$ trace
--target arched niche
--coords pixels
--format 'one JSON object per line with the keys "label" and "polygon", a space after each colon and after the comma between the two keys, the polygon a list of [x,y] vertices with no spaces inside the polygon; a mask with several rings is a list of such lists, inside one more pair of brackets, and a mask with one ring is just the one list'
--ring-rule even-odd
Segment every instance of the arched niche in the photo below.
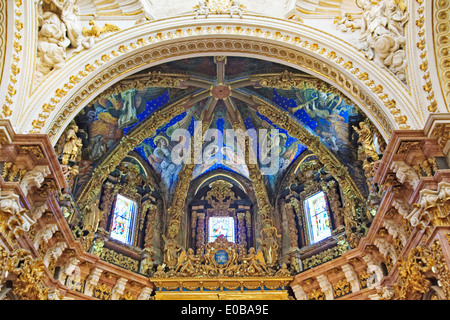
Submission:
{"label": "arched niche", "polygon": [[257,209],[256,200],[250,181],[236,173],[225,171],[227,170],[218,170],[207,174],[205,174],[192,181],[186,202],[187,202],[187,209],[185,231],[186,239],[186,247],[197,249],[201,246],[213,241],[211,232],[212,228],[211,221],[217,218],[217,220],[229,220],[229,221],[222,221],[234,229],[229,234],[231,242],[233,242],[241,245],[245,248],[256,247],[256,235],[257,229],[260,222],[256,213]]}

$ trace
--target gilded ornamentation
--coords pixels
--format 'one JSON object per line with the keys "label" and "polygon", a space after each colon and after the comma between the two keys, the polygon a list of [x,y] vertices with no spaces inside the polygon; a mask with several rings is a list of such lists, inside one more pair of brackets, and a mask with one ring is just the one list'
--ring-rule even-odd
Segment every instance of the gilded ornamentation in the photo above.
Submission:
{"label": "gilded ornamentation", "polygon": [[238,220],[238,244],[245,248],[247,247],[247,243],[246,239],[247,239],[245,224],[245,212],[240,212],[237,214]]}
{"label": "gilded ornamentation", "polygon": [[2,177],[5,182],[12,182],[21,181],[23,177],[27,171],[26,169],[22,169],[20,168],[16,165],[11,162],[4,162],[3,164],[2,173]]}
{"label": "gilded ornamentation", "polygon": [[34,154],[33,155],[37,158],[35,159],[44,159],[45,157],[42,150],[40,146],[36,145],[37,146],[21,146],[19,147],[21,152]]}
{"label": "gilded ornamentation", "polygon": [[396,153],[399,154],[405,154],[409,151],[419,147],[421,143],[417,141],[402,141]]}
{"label": "gilded ornamentation", "polygon": [[153,204],[144,204],[143,209],[144,212],[147,212],[147,224],[145,230],[144,248],[152,248],[153,244],[152,242],[153,238],[153,234],[155,229],[155,225],[157,210],[157,206]]}
{"label": "gilded ornamentation", "polygon": [[[260,232],[261,238],[256,239],[260,244],[265,257],[266,263],[269,267],[273,267],[277,264],[278,260],[278,250],[279,246],[276,238],[281,238],[281,235],[278,235],[276,227],[266,227]],[[271,220],[270,223],[271,225]]]}
{"label": "gilded ornamentation", "polygon": [[145,89],[149,87],[167,87],[171,88],[180,87],[182,81],[186,81],[189,80],[189,76],[181,74],[166,73],[162,73],[158,71],[154,71],[149,73],[144,74],[140,74],[132,76],[120,81],[102,92],[97,98],[98,99],[110,97],[110,96],[117,95],[127,90],[132,89],[141,90]]}
{"label": "gilded ornamentation", "polygon": [[[426,36],[427,34],[425,26],[425,5],[423,0],[416,0],[418,7],[417,11],[418,17],[416,20],[415,24],[418,30],[417,34],[419,40],[416,44],[416,46],[419,51],[420,55],[421,63],[419,68],[422,75],[423,90],[425,93],[427,99],[430,103],[427,108],[429,112],[438,112],[438,104],[433,86],[431,79],[431,74],[429,66],[428,53],[426,43]],[[435,39],[438,37],[434,37]]]}
{"label": "gilded ornamentation", "polygon": [[434,158],[428,158],[422,162],[412,167],[420,177],[433,177],[435,173],[436,173],[438,169],[437,164]]}
{"label": "gilded ornamentation", "polygon": [[77,162],[81,160],[81,155],[82,143],[81,138],[78,138],[76,134],[78,131],[78,126],[74,123],[68,130],[65,137],[65,140],[63,149],[62,164],[65,165],[69,164],[69,161]]}
{"label": "gilded ornamentation", "polygon": [[436,273],[439,281],[439,284],[443,291],[447,299],[450,299],[450,273],[449,268],[445,260],[441,245],[439,240],[436,240],[431,246],[431,255],[433,259],[433,264],[432,271]]}
{"label": "gilded ornamentation", "polygon": [[380,160],[379,159],[379,157],[376,151],[373,140],[374,133],[370,127],[368,122],[360,122],[359,124],[359,128],[354,126],[355,131],[358,133],[359,137],[358,142],[361,143],[364,152],[366,156],[366,158],[370,158],[374,161]]}
{"label": "gilded ornamentation", "polygon": [[216,215],[228,215],[230,212],[229,208],[231,203],[236,199],[234,192],[231,190],[232,184],[222,180],[217,180],[211,184],[210,183],[211,190],[207,192],[207,194],[205,198],[212,207]]}
{"label": "gilded ornamentation", "polygon": [[121,300],[136,300],[136,299],[132,293],[130,292],[126,292],[125,294],[121,295],[122,296],[118,299]]}
{"label": "gilded ornamentation", "polygon": [[[21,69],[19,68],[23,49],[22,45],[23,43],[22,36],[23,38],[22,30],[24,27],[23,20],[22,1],[12,1],[14,12],[13,23],[10,24],[13,26],[13,31],[14,36],[12,37],[13,41],[12,59],[10,67],[11,73],[8,80],[4,79],[8,82],[6,96],[5,96],[0,117],[2,118],[6,118],[11,116],[13,112],[12,112],[11,108],[14,102],[14,98],[17,94],[16,85],[18,81],[18,77]],[[6,9],[4,12],[6,13]]]}
{"label": "gilded ornamentation", "polygon": [[430,250],[424,246],[418,246],[410,252],[406,261],[402,259],[398,260],[398,264],[400,279],[394,287],[394,290],[396,298],[402,300],[419,300],[429,289],[431,285],[430,281],[426,279],[426,273],[430,271],[434,265]]}
{"label": "gilded ornamentation", "polygon": [[307,296],[308,300],[326,300],[326,297],[324,293],[316,289],[313,289]]}
{"label": "gilded ornamentation", "polygon": [[104,247],[104,239],[100,238],[98,238],[93,241],[92,249],[92,253],[95,255],[100,257],[102,255]]}
{"label": "gilded ornamentation", "polygon": [[333,285],[333,292],[334,298],[338,298],[346,295],[352,293],[351,287],[349,282],[342,279],[340,279],[337,283]]}
{"label": "gilded ornamentation", "polygon": [[371,278],[371,274],[367,273],[368,272],[364,270],[359,276],[358,274],[360,288],[363,289],[368,287],[368,280],[370,276]]}
{"label": "gilded ornamentation", "polygon": [[298,233],[296,224],[295,219],[293,204],[294,201],[295,203],[295,198],[291,198],[291,201],[284,204],[284,206],[288,222],[289,233],[290,245],[292,249],[298,247]]}
{"label": "gilded ornamentation", "polygon": [[105,261],[119,266],[126,269],[134,272],[138,272],[139,270],[139,260],[137,260],[122,254],[110,249],[103,247],[100,254],[100,258]]}
{"label": "gilded ornamentation", "polygon": [[7,261],[7,271],[12,273],[17,277],[14,283],[13,293],[21,300],[47,300],[49,290],[42,282],[46,277],[44,264],[42,260],[34,259],[31,256],[29,252],[23,249],[18,249],[11,253]]}
{"label": "gilded ornamentation", "polygon": [[99,38],[101,35],[106,33],[120,31],[120,28],[114,25],[109,23],[105,23],[104,27],[99,27],[97,24],[95,20],[90,20],[88,25],[92,26],[91,29],[84,27],[82,32],[83,36],[88,37],[93,36],[91,37]]}
{"label": "gilded ornamentation", "polygon": [[[192,146],[200,145],[204,138],[207,130],[210,126],[212,119],[202,121],[202,126],[196,128],[194,134],[191,138],[189,152],[191,160],[184,164],[178,175],[178,180],[171,206],[168,209],[168,214],[170,218],[168,229],[172,233],[168,235],[168,240],[164,239],[165,241],[176,242],[175,237],[178,233],[179,229],[180,219],[184,216],[186,199],[191,179],[195,168],[194,159],[198,159],[201,151],[199,148],[195,148]],[[174,264],[175,258],[173,255],[170,261],[171,268]],[[164,258],[170,258],[165,253]]]}
{"label": "gilded ornamentation", "polygon": [[[196,277],[200,276],[207,277],[228,276],[233,277],[249,277],[275,275],[276,271],[269,268],[263,255],[262,251],[256,251],[253,247],[248,250],[244,249],[241,245],[229,242],[225,237],[218,237],[215,242],[209,243],[199,248],[195,254],[193,249],[183,250],[177,255],[176,264],[172,269],[169,265],[169,269],[166,273],[161,265],[157,270],[153,276],[154,278],[177,277]],[[285,271],[280,272],[285,276]]]}
{"label": "gilded ornamentation", "polygon": [[20,202],[18,194],[11,194],[6,196],[0,196],[0,232],[6,239],[9,243],[15,247],[15,238],[22,236],[27,232],[30,231],[31,226],[33,226],[36,221],[29,217],[29,212],[23,208]]}
{"label": "gilded ornamentation", "polygon": [[[169,233],[168,239],[165,235],[162,235],[162,236],[164,240],[164,247],[163,251],[164,255],[163,260],[166,265],[171,269],[175,268],[178,262],[178,257],[181,250],[181,248],[177,241],[173,238],[178,232],[178,227],[175,234],[175,230],[173,233]],[[172,227],[175,224],[171,224]]]}
{"label": "gilded ornamentation", "polygon": [[438,123],[433,130],[429,136],[435,138],[442,149],[444,149],[445,148],[447,143],[450,139],[450,125],[447,124],[449,123]]}
{"label": "gilded ornamentation", "polygon": [[328,249],[310,257],[302,260],[303,264],[303,270],[311,269],[312,268],[324,263],[332,260],[342,255],[343,251],[342,250],[339,246],[337,246],[330,249]]}
{"label": "gilded ornamentation", "polygon": [[450,184],[444,182],[440,182],[436,191],[434,190],[425,189],[421,190],[418,202],[413,205],[413,209],[403,217],[409,221],[413,227],[419,226],[422,228],[426,228],[429,232],[433,227],[442,225],[446,226],[450,225],[450,212],[448,202],[450,199]]}
{"label": "gilded ornamentation", "polygon": [[110,300],[111,296],[111,289],[104,283],[100,285],[99,285],[94,288],[92,296],[101,300]]}
{"label": "gilded ornamentation", "polygon": [[[289,89],[293,88],[306,89],[315,89],[318,91],[326,93],[332,93],[342,98],[346,103],[351,104],[351,101],[344,95],[335,87],[331,85],[326,82],[314,77],[303,74],[296,74],[286,70],[281,73],[256,74],[249,77],[250,80],[256,82],[261,86],[264,87],[280,89]],[[291,109],[290,113],[295,113],[299,109],[303,107],[301,105],[295,109]]]}

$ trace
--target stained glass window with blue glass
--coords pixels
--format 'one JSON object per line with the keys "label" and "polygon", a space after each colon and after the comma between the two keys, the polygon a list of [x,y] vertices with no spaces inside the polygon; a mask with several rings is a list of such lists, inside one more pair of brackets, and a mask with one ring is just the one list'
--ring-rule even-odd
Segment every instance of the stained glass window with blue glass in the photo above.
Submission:
{"label": "stained glass window with blue glass", "polygon": [[330,220],[327,208],[326,197],[324,192],[320,192],[310,197],[305,200],[305,209],[307,214],[309,225],[310,242],[312,244],[320,241],[331,236],[331,229]]}
{"label": "stained glass window with blue glass", "polygon": [[209,217],[209,242],[214,242],[218,237],[222,236],[226,238],[230,242],[235,242],[235,236],[234,219],[231,217]]}
{"label": "stained glass window with blue glass", "polygon": [[114,239],[127,244],[131,244],[132,240],[133,221],[137,207],[136,202],[123,196],[119,194],[116,199],[112,220],[110,236]]}

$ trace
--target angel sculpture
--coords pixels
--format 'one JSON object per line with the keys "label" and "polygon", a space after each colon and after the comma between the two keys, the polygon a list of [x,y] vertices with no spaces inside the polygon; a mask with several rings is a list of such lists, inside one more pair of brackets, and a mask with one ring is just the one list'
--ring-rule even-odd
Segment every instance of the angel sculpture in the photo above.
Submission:
{"label": "angel sculpture", "polygon": [[179,260],[178,253],[178,252],[182,250],[180,246],[175,239],[165,237],[165,235],[162,235],[163,239],[165,243],[164,248],[164,263],[171,269],[175,267]]}
{"label": "angel sculpture", "polygon": [[106,23],[103,27],[99,27],[95,21],[94,20],[90,20],[88,25],[92,26],[90,30],[88,28],[84,27],[82,32],[85,37],[91,36],[94,37],[98,38],[103,34],[110,32],[120,31],[120,28],[112,24]]}
{"label": "angel sculpture", "polygon": [[177,267],[175,271],[185,275],[191,276],[195,274],[197,270],[196,266],[198,266],[198,262],[200,261],[200,257],[196,256],[194,253],[193,249],[189,248],[187,251],[183,250],[180,255],[178,259],[178,263]]}
{"label": "angel sculpture", "polygon": [[263,254],[260,250],[256,251],[254,247],[251,247],[248,252],[249,253],[242,257],[244,267],[247,274],[251,275],[268,273],[268,271],[266,267],[265,260]]}

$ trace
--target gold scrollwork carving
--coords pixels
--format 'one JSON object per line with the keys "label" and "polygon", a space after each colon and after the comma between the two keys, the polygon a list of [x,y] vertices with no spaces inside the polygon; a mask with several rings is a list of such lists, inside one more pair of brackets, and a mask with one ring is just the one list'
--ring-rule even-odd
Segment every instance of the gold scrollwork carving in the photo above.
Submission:
{"label": "gold scrollwork carving", "polygon": [[349,282],[342,279],[340,279],[337,283],[333,285],[333,292],[334,298],[338,298],[346,295],[352,293],[351,287]]}
{"label": "gold scrollwork carving", "polygon": [[428,291],[431,285],[430,281],[426,277],[426,273],[432,270],[434,263],[431,252],[427,247],[420,245],[412,250],[408,255],[407,260],[399,259],[398,264],[399,274],[400,278],[394,287],[395,296],[401,300],[418,300]]}
{"label": "gold scrollwork carving", "polygon": [[107,248],[103,248],[102,252],[100,254],[100,258],[105,261],[119,266],[126,269],[134,272],[138,272],[139,270],[139,261],[130,257],[124,255],[113,250]]}

